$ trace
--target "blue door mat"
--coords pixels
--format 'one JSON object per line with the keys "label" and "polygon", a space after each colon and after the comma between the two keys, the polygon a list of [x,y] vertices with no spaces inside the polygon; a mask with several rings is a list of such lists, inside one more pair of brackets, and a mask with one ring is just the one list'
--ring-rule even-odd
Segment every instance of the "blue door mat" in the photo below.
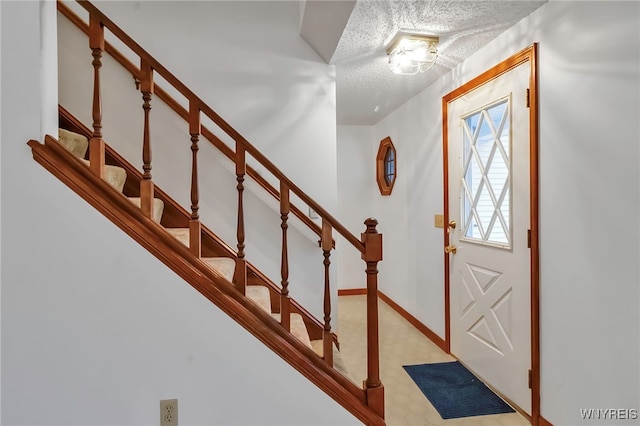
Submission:
{"label": "blue door mat", "polygon": [[406,371],[443,419],[447,419],[514,412],[514,410],[460,363],[461,362],[450,362],[403,366]]}

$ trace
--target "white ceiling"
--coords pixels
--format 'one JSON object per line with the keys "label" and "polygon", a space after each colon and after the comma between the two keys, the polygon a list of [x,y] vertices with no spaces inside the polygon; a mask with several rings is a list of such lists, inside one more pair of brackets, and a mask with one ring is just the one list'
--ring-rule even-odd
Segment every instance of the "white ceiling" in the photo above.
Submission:
{"label": "white ceiling", "polygon": [[[301,27],[301,35],[326,61],[334,49],[329,63],[336,64],[337,86],[337,124],[369,125],[374,124],[510,27],[539,7],[547,1],[514,1],[500,0],[478,1],[428,0],[360,0],[347,2],[338,8],[334,1],[307,0]],[[438,36],[440,40],[438,61],[435,66],[423,74],[412,76],[395,75],[388,69],[386,47],[393,36],[400,30]],[[336,37],[336,22],[346,22],[341,37]]]}

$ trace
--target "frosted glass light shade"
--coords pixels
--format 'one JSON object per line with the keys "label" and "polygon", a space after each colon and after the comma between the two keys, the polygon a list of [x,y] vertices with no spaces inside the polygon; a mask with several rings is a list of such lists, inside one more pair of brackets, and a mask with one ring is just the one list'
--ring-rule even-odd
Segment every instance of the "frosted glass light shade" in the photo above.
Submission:
{"label": "frosted glass light shade", "polygon": [[388,51],[389,57],[389,67],[392,72],[403,75],[414,75],[420,72],[424,72],[431,68],[436,62],[438,56],[437,43],[439,38],[429,37],[405,36],[397,40]]}

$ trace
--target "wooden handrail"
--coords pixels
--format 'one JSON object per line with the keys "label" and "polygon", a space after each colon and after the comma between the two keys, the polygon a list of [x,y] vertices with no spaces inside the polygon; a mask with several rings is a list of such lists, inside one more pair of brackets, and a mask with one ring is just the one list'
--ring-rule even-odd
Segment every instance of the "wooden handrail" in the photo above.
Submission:
{"label": "wooden handrail", "polygon": [[137,55],[190,102],[194,102],[202,112],[208,117],[222,130],[234,140],[237,144],[242,145],[245,150],[278,180],[286,184],[292,192],[324,219],[351,244],[363,254],[364,250],[363,243],[335,218],[296,185],[265,156],[183,83],[150,54],[138,44],[118,26],[92,4],[84,0],[78,0],[79,4],[92,15],[98,18],[102,24],[107,29]]}
{"label": "wooden handrail", "polygon": [[[133,77],[136,84],[140,84],[141,73],[139,68],[135,65],[110,43],[105,41],[105,51],[129,72]],[[158,85],[154,84],[155,96],[162,101],[181,117],[185,120],[189,120],[190,112],[186,109],[170,95]],[[204,126],[201,126],[201,134],[230,160],[235,162],[235,152],[230,148],[211,131]],[[247,175],[251,178],[269,194],[277,200],[280,200],[280,192],[274,187],[251,166],[247,165]],[[75,26],[89,36],[89,27],[84,21],[67,6],[63,2],[59,0],[57,4],[59,12],[72,22]],[[297,218],[318,236],[321,237],[321,227],[308,217],[304,212],[294,205],[290,203],[290,212],[294,214]]]}

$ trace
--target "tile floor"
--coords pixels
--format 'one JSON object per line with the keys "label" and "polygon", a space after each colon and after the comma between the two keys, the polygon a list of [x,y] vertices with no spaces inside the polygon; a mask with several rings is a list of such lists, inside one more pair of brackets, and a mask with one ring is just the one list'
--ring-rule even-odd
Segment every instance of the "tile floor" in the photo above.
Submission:
{"label": "tile floor", "polygon": [[[381,379],[385,388],[385,401],[386,420],[388,426],[421,426],[432,425],[455,426],[512,426],[529,425],[528,421],[518,413],[514,413],[443,420],[405,371],[402,366],[421,363],[454,361],[455,359],[445,353],[385,303],[379,300],[381,372]],[[352,380],[360,384],[366,377],[366,313],[365,296],[339,296],[338,301],[338,333],[340,337],[341,353]]]}

